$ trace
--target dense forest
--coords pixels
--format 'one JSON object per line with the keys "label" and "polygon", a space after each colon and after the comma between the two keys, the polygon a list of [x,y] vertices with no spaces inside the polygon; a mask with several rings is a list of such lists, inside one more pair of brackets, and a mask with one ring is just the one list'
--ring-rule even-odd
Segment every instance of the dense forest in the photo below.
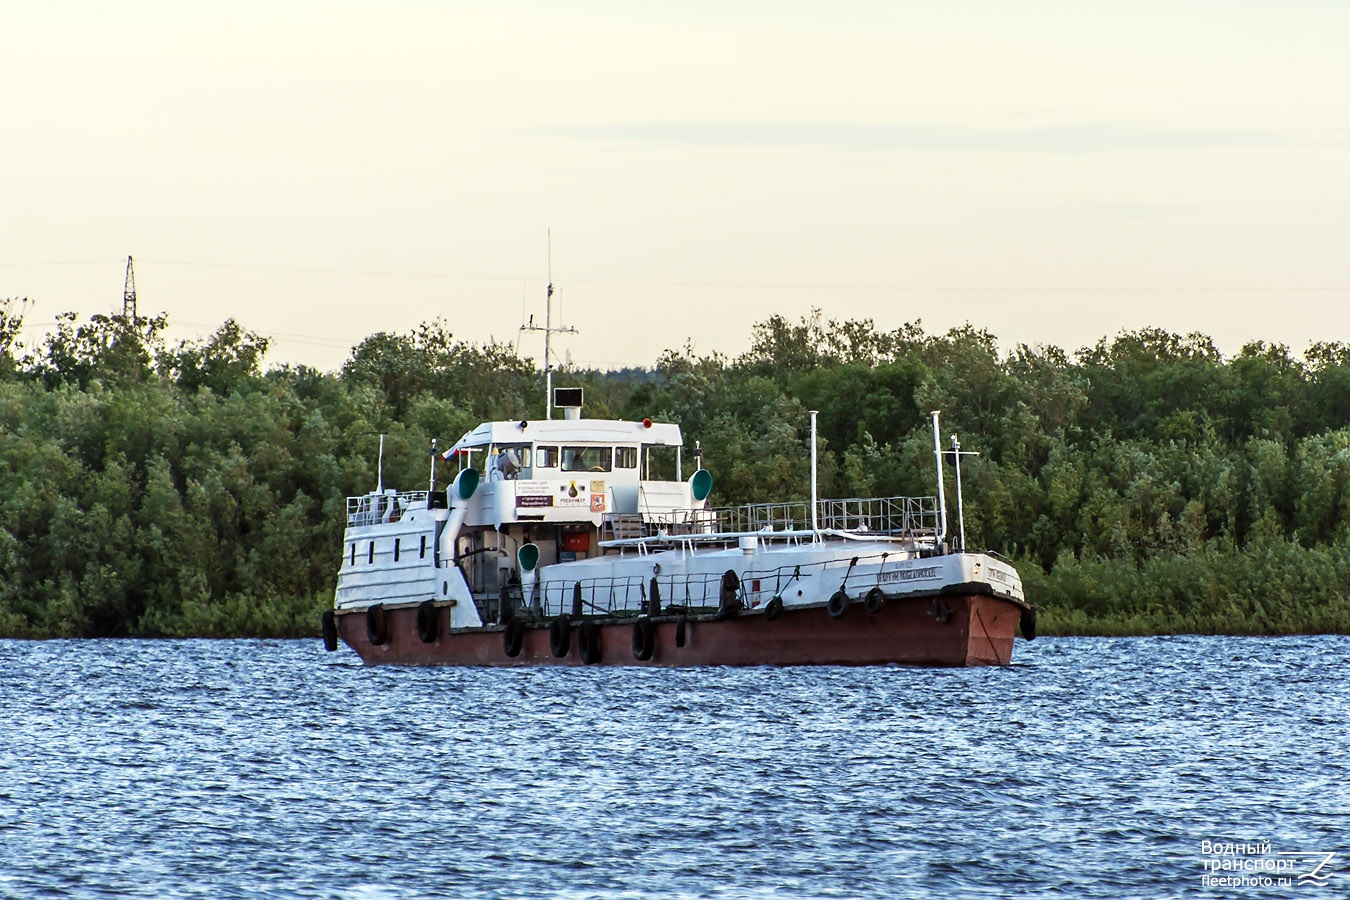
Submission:
{"label": "dense forest", "polygon": [[[749,352],[737,358],[669,350],[648,370],[562,372],[556,383],[584,386],[588,416],[678,421],[716,476],[715,505],[809,497],[809,409],[819,410],[821,494],[836,497],[933,494],[930,410],[942,409],[944,429],[978,454],[962,461],[968,544],[1007,554],[1018,564],[1045,634],[1350,632],[1350,345],[1319,342],[1297,357],[1284,346],[1255,342],[1226,359],[1205,336],[1152,330],[1124,333],[1075,352],[1026,345],[1002,354],[993,335],[969,326],[930,336],[917,322],[886,333],[867,321],[823,321],[819,313],[795,323],[777,316],[755,327]],[[535,365],[501,344],[466,344],[435,321],[406,334],[378,333],[356,346],[339,372],[263,364],[268,341],[230,319],[207,340],[169,343],[166,318],[63,317],[39,345],[19,345],[24,303],[0,300],[0,636],[288,636],[316,634],[320,611],[331,602],[346,497],[374,487],[378,433],[387,432],[385,482],[409,490],[426,483],[431,440],[451,441],[484,419],[543,416],[544,396]]]}

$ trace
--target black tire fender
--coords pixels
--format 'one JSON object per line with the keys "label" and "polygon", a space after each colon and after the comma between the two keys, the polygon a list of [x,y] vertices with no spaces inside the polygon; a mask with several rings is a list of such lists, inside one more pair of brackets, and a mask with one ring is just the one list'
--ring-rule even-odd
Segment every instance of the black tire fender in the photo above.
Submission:
{"label": "black tire fender", "polygon": [[775,595],[766,606],[764,612],[765,618],[769,621],[774,621],[781,615],[784,606],[782,597]]}
{"label": "black tire fender", "polygon": [[1022,612],[1020,620],[1020,625],[1022,633],[1025,639],[1030,640],[1034,640],[1036,636],[1036,609],[1032,607]]}
{"label": "black tire fender", "polygon": [[522,652],[525,623],[521,617],[513,617],[507,624],[502,634],[503,650],[508,657],[515,658]]}
{"label": "black tire fender", "polygon": [[847,614],[850,601],[848,596],[845,591],[841,588],[830,597],[827,606],[827,611],[830,617],[837,620],[841,619]]}
{"label": "black tire fender", "polygon": [[884,608],[886,600],[885,594],[880,587],[873,587],[865,596],[864,604],[866,609],[869,614],[877,614]]}
{"label": "black tire fender", "polygon": [[571,631],[570,620],[567,614],[563,613],[553,620],[550,626],[550,651],[555,658],[561,658],[568,655],[571,642]]}
{"label": "black tire fender", "polygon": [[417,612],[417,633],[420,640],[424,643],[432,643],[437,640],[439,628],[439,611],[433,600],[425,600],[419,606]]}
{"label": "black tire fender", "polygon": [[378,603],[366,608],[366,624],[367,636],[370,642],[375,645],[384,645],[388,639],[386,613],[383,604]]}
{"label": "black tire fender", "polygon": [[598,663],[602,657],[599,626],[593,620],[586,620],[581,623],[578,632],[578,639],[581,661],[587,665]]}
{"label": "black tire fender", "polygon": [[634,623],[632,638],[632,648],[635,659],[639,661],[647,661],[652,658],[655,647],[655,635],[653,623],[648,618],[640,618]]}
{"label": "black tire fender", "polygon": [[687,617],[682,615],[676,620],[675,637],[675,643],[677,648],[682,648],[686,645],[687,631]]}
{"label": "black tire fender", "polygon": [[322,615],[321,619],[324,647],[327,652],[333,652],[337,650],[338,644],[338,633],[335,618],[335,614],[333,610],[325,610]]}

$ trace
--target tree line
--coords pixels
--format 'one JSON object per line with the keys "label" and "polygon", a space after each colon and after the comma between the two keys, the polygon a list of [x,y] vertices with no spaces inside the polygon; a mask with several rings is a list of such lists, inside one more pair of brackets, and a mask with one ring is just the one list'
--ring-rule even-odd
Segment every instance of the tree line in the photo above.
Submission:
{"label": "tree line", "polygon": [[[835,321],[816,314],[794,321],[776,316],[754,327],[749,351],[737,357],[670,349],[648,369],[561,372],[554,382],[585,387],[587,417],[678,421],[716,477],[715,505],[802,499],[809,495],[809,410],[817,410],[821,496],[929,495],[934,491],[930,410],[943,410],[943,429],[979,455],[962,458],[968,545],[998,551],[1017,563],[1046,634],[1350,632],[1350,345],[1315,343],[1298,358],[1285,346],[1254,341],[1226,359],[1204,335],[1146,329],[1117,335],[1075,352],[1025,344],[1003,354],[989,332],[968,326],[928,335],[918,321],[887,332],[867,320]],[[385,483],[412,490],[426,483],[432,439],[444,446],[483,420],[543,416],[542,377],[507,345],[458,341],[441,322],[366,338],[335,373],[288,365],[264,367],[268,339],[228,319],[207,339],[170,343],[166,317],[64,316],[39,344],[21,347],[22,302],[0,303],[0,636],[294,636],[314,634],[335,585],[346,498],[374,487],[378,433],[386,433]]]}

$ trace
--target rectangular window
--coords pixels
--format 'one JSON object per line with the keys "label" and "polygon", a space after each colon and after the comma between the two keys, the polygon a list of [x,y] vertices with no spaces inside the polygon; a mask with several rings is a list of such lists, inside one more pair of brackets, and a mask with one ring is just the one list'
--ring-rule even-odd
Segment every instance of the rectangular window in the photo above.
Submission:
{"label": "rectangular window", "polygon": [[562,447],[562,470],[568,472],[610,472],[612,468],[613,451],[611,447],[573,447]]}
{"label": "rectangular window", "polygon": [[400,558],[400,538],[395,538],[394,545],[393,558],[395,562],[398,562]]}
{"label": "rectangular window", "polygon": [[420,553],[419,558],[424,559],[426,554],[426,537],[424,534],[421,538],[420,549]]}
{"label": "rectangular window", "polygon": [[351,545],[350,564],[351,566],[355,566],[356,550],[356,546],[354,541]]}
{"label": "rectangular window", "polygon": [[535,457],[535,467],[540,468],[556,468],[558,465],[558,448],[555,446],[540,446],[536,448]]}
{"label": "rectangular window", "polygon": [[616,447],[614,450],[614,466],[618,469],[632,469],[637,468],[638,462],[638,449],[635,447]]}
{"label": "rectangular window", "polygon": [[368,563],[373,564],[375,551],[375,542],[372,540],[369,544],[368,555]]}

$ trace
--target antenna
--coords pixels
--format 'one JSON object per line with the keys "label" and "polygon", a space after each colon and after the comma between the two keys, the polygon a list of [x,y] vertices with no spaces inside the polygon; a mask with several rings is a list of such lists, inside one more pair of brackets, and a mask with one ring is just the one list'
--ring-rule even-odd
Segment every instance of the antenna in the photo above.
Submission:
{"label": "antenna", "polygon": [[957,509],[958,527],[960,540],[959,549],[964,552],[966,548],[962,494],[962,488],[960,464],[960,457],[965,455],[978,456],[979,452],[966,451],[962,450],[957,436],[954,432],[951,436],[951,451],[954,462],[957,497]]}
{"label": "antenna", "polygon": [[130,254],[127,259],[124,291],[122,316],[128,324],[135,325],[137,317],[137,306],[133,260]]}
{"label": "antenna", "polygon": [[552,299],[554,292],[551,269],[551,229],[547,231],[548,241],[548,282],[547,286],[545,324],[542,328],[534,324],[534,319],[532,315],[528,324],[521,326],[520,332],[531,331],[529,332],[543,331],[545,335],[545,347],[544,358],[546,397],[546,419],[551,419],[552,407],[552,376],[553,366],[551,346],[551,336],[555,333],[577,334],[577,329],[572,326],[553,326],[551,321]]}

